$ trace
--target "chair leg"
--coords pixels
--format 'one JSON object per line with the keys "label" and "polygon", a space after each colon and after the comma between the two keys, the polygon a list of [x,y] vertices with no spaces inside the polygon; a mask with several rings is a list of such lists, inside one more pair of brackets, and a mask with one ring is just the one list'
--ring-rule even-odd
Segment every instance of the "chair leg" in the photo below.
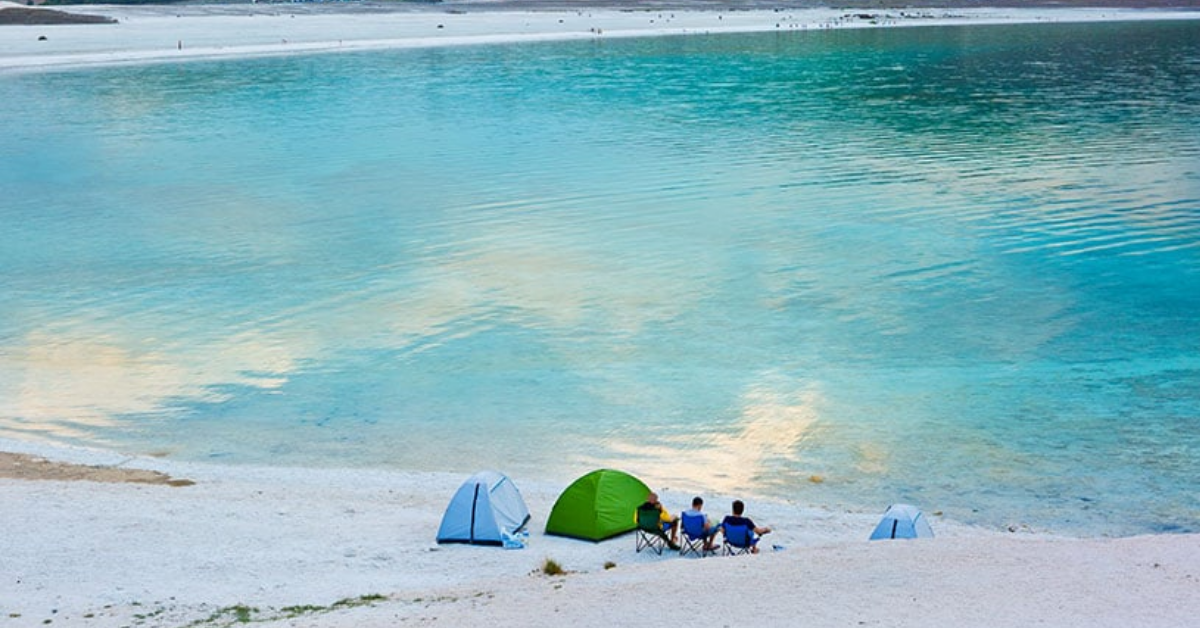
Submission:
{"label": "chair leg", "polygon": [[666,540],[655,535],[638,530],[635,544],[635,552],[639,553],[644,549],[653,550],[656,554],[661,555],[664,547],[666,546]]}

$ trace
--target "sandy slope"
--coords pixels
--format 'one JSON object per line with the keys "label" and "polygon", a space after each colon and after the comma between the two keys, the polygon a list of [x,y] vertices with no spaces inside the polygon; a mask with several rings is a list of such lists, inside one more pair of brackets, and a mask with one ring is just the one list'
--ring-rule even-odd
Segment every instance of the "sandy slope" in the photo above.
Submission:
{"label": "sandy slope", "polygon": [[[866,542],[879,513],[833,512],[793,503],[749,503],[752,517],[777,529],[766,541],[787,548],[754,556],[698,559],[634,552],[632,536],[596,544],[542,535],[542,526],[556,496],[571,481],[537,483],[514,477],[534,515],[530,545],[524,550],[437,545],[433,538],[446,503],[463,478],[446,474],[208,466],[129,458],[102,452],[50,450],[4,441],[0,448],[27,454],[48,454],[103,475],[141,470],[196,482],[186,486],[89,480],[84,472],[72,481],[0,478],[0,574],[0,627],[58,625],[98,627],[228,625],[240,605],[247,616],[271,626],[518,625],[615,625],[641,621],[648,613],[656,622],[703,618],[703,625],[722,625],[813,626],[965,626],[1190,626],[1200,611],[1200,536],[1080,540],[970,528],[933,517],[938,538],[922,541]],[[691,493],[662,489],[664,503],[676,510],[688,502]],[[572,573],[550,578],[539,571],[548,557]],[[730,496],[707,495],[711,512],[721,515]],[[43,463],[48,477],[62,477]]]}

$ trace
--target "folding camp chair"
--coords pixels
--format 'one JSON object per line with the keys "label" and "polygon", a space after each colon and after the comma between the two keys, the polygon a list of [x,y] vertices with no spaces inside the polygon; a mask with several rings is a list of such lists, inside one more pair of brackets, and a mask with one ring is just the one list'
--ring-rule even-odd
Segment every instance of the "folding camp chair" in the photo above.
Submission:
{"label": "folding camp chair", "polygon": [[747,554],[752,553],[756,540],[753,535],[753,531],[748,526],[742,525],[731,525],[723,523],[723,543],[722,547],[724,556],[732,555]]}
{"label": "folding camp chair", "polygon": [[682,537],[680,545],[680,555],[684,556],[691,552],[701,557],[711,554],[715,554],[715,549],[704,549],[708,539],[717,533],[715,529],[706,532],[704,529],[705,519],[704,515],[690,515],[686,512],[681,515],[681,523]]}
{"label": "folding camp chair", "polygon": [[663,550],[670,544],[669,539],[664,532],[660,518],[660,510],[651,508],[638,508],[637,513],[637,523],[635,551],[639,553],[644,549],[649,549],[661,555]]}

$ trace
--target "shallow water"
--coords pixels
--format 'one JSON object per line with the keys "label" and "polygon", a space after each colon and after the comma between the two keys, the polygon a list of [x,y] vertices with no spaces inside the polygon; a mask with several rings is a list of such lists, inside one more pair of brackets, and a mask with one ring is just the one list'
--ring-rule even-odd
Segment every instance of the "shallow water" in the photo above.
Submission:
{"label": "shallow water", "polygon": [[601,465],[626,468],[657,484],[873,510],[901,500],[968,522],[1091,534],[1200,530],[1196,464],[1200,440],[1200,24],[1188,22],[917,28],[496,46],[146,66],[4,77],[0,139],[0,436],[83,444],[189,459],[323,466],[376,466],[569,478]]}

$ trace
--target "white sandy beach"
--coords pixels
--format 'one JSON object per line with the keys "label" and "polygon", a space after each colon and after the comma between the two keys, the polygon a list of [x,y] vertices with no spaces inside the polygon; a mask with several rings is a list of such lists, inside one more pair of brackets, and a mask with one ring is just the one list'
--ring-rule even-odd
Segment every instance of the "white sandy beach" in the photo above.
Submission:
{"label": "white sandy beach", "polygon": [[[932,517],[937,539],[867,543],[880,512],[832,512],[820,504],[749,502],[749,515],[775,529],[766,542],[783,548],[756,556],[696,559],[635,553],[631,535],[595,545],[541,534],[554,498],[575,478],[514,478],[533,514],[530,546],[522,550],[438,545],[433,541],[443,510],[463,476],[431,473],[238,467],[196,464],[88,450],[65,449],[0,439],[0,450],[97,468],[60,467],[16,457],[17,470],[0,479],[0,628],[43,626],[226,626],[243,616],[265,626],[364,627],[405,625],[586,626],[674,622],[713,626],[926,626],[1193,627],[1200,616],[1200,535],[1169,535],[1119,539],[1070,539],[1024,530],[984,530]],[[93,6],[65,10],[117,18],[113,25],[0,26],[0,72],[30,72],[102,65],[502,42],[929,24],[1200,18],[1199,12],[1104,9],[960,9],[871,11],[878,20],[843,19],[850,9],[776,11],[502,11],[290,12],[288,5]],[[658,486],[665,505],[677,512],[700,490],[714,515],[724,515],[733,495],[703,494],[703,486]],[[570,573],[552,577],[539,572],[547,557],[561,563]],[[147,470],[159,473],[128,476],[121,470]]]}
{"label": "white sandy beach", "polygon": [[[635,553],[632,535],[596,544],[541,534],[554,499],[569,482],[537,482],[515,477],[533,515],[529,546],[522,550],[435,544],[434,537],[447,501],[464,478],[445,474],[207,466],[5,441],[0,449],[88,465],[105,481],[1,478],[0,626],[231,626],[239,610],[263,625],[344,627],[409,625],[596,626],[695,619],[704,625],[909,626],[1191,626],[1200,610],[1200,537],[1184,535],[1082,540],[1018,531],[981,530],[933,517],[936,539],[867,542],[879,513],[826,511],[803,503],[749,503],[749,514],[776,530],[765,541],[784,548],[753,556],[698,558]],[[196,482],[187,486],[122,481],[117,472],[142,469]],[[661,486],[664,504],[677,511],[689,502],[691,492]],[[546,557],[558,562],[571,573],[550,578],[539,571]],[[724,514],[730,495],[708,495],[708,511]]]}
{"label": "white sandy beach", "polygon": [[[477,4],[462,9],[450,3],[384,12],[318,11],[281,4],[197,5],[81,5],[67,8],[68,12],[116,18],[117,24],[36,26],[7,25],[0,29],[0,71],[220,58],[457,45],[733,32],[750,32],[930,25],[1200,18],[1200,12],[1172,10],[1086,9],[930,9],[878,10],[830,9],[689,11],[592,9],[480,11]],[[0,0],[0,7],[20,5]]]}

